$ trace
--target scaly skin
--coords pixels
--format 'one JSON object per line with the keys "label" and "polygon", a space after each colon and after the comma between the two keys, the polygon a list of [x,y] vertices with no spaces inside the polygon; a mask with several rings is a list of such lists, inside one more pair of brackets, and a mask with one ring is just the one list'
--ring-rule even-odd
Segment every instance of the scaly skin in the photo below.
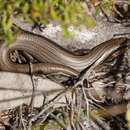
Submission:
{"label": "scaly skin", "polygon": [[77,76],[83,70],[88,67],[89,67],[97,61],[99,60],[98,64],[99,64],[104,61],[107,57],[119,48],[125,45],[125,46],[130,45],[130,39],[126,38],[119,38],[113,39],[106,41],[95,47],[90,51],[90,53],[83,56],[78,56],[74,55],[56,44],[52,41],[44,37],[39,36],[35,34],[21,30],[21,33],[20,33],[16,35],[14,43],[12,44],[7,48],[6,48],[4,44],[0,49],[0,71],[16,72],[21,73],[29,73],[29,66],[26,64],[16,64],[11,61],[9,57],[10,52],[14,51],[15,50],[20,50],[25,51],[37,59],[40,63],[34,64],[33,63],[32,69],[32,73],[42,72],[45,74],[53,73],[58,72],[62,72],[66,74],[73,75]]}

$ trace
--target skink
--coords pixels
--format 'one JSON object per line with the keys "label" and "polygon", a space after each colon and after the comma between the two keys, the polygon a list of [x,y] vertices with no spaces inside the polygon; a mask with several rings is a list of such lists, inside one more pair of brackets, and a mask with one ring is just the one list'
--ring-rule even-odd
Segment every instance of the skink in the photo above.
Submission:
{"label": "skink", "polygon": [[14,43],[12,44],[7,48],[6,48],[4,44],[0,49],[0,71],[18,72],[23,73],[29,73],[29,66],[26,64],[16,64],[11,61],[9,57],[10,52],[14,51],[15,50],[20,50],[24,51],[28,53],[37,59],[40,63],[34,64],[32,67],[32,72],[34,73],[38,72],[42,72],[46,74],[58,72],[62,72],[66,74],[73,75],[77,76],[82,70],[90,66],[96,62],[98,60],[102,61],[106,59],[111,53],[115,51],[119,48],[124,45],[130,44],[130,39],[126,38],[118,38],[109,40],[100,44],[92,49],[89,54],[87,54],[83,56],[77,56],[69,52],[58,45],[54,42],[45,37],[41,36],[28,32],[22,30],[19,34],[16,35]]}

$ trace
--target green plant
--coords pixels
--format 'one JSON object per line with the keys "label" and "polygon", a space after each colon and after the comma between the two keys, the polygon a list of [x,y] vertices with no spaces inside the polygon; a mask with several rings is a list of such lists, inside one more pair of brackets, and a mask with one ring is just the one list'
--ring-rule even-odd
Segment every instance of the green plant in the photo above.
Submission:
{"label": "green plant", "polygon": [[[72,24],[77,27],[78,25],[78,27],[82,24],[84,24],[88,26],[92,26],[94,23],[93,19],[92,17],[87,15],[84,10],[83,3],[88,4],[83,0],[16,0],[0,0],[0,21],[1,19],[0,26],[0,40],[5,40],[9,43],[13,42],[12,41],[13,32],[12,32],[10,28],[12,27],[13,22],[13,18],[21,19],[25,19],[27,21],[31,23],[39,22],[43,24],[47,24],[52,20],[57,20],[62,26],[65,34],[67,34],[67,29],[70,24]],[[103,3],[107,7],[110,2],[109,0],[103,0],[99,3]],[[100,2],[98,0],[96,1]]]}

